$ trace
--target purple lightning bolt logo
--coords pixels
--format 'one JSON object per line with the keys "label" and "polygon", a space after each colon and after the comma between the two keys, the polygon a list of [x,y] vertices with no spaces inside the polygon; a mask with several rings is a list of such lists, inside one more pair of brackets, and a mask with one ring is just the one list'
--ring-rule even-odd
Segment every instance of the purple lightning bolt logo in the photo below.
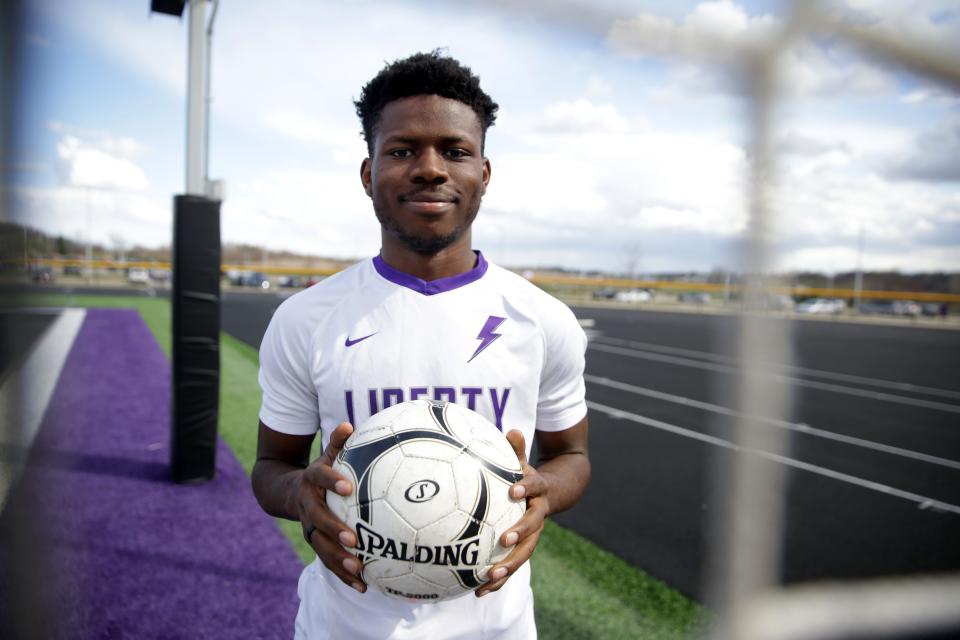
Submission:
{"label": "purple lightning bolt logo", "polygon": [[471,361],[498,338],[502,335],[494,331],[507,319],[503,317],[493,316],[489,316],[477,337],[481,342],[467,363]]}

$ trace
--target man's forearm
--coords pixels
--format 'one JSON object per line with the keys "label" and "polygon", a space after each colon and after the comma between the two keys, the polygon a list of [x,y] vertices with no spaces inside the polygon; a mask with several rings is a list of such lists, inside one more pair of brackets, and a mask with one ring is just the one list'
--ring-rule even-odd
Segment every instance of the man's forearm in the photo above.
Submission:
{"label": "man's forearm", "polygon": [[260,459],[256,462],[251,475],[253,490],[257,500],[263,510],[270,515],[291,520],[299,520],[298,496],[303,469],[280,461]]}
{"label": "man's forearm", "polygon": [[576,451],[558,455],[541,463],[537,468],[537,472],[546,480],[549,487],[548,495],[551,515],[568,509],[575,505],[585,491],[590,479],[591,467],[589,459],[585,452]]}

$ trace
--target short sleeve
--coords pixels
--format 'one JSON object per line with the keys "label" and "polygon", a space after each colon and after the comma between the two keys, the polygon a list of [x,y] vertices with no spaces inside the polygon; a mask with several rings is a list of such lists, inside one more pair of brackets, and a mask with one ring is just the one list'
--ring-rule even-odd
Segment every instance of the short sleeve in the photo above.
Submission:
{"label": "short sleeve", "polygon": [[311,375],[310,336],[308,328],[302,323],[290,322],[296,317],[281,306],[274,315],[265,333],[260,350],[260,369],[258,378],[262,391],[262,402],[259,416],[261,421],[273,430],[293,435],[313,435],[319,428],[319,414],[317,393]]}
{"label": "short sleeve", "polygon": [[540,391],[537,412],[537,429],[545,431],[559,431],[575,426],[586,414],[584,373],[587,338],[573,313],[565,306],[560,306],[560,312],[549,313],[549,321],[544,324],[545,349],[544,366],[541,374]]}

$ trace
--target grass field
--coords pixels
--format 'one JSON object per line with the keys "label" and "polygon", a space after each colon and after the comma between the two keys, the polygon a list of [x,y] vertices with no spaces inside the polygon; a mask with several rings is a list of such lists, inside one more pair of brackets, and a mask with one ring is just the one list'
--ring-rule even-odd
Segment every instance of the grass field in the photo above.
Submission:
{"label": "grass field", "polygon": [[[569,530],[548,522],[532,561],[537,624],[542,638],[548,640],[670,638],[687,638],[697,635],[705,616],[701,606]],[[219,432],[249,474],[255,459],[256,429],[261,392],[257,382],[258,355],[254,349],[226,334],[221,334],[221,376]],[[38,295],[21,298],[20,304],[35,306],[67,306],[133,308],[138,311],[166,354],[170,356],[170,305],[166,299],[133,297]],[[299,523],[277,520],[278,524],[304,563],[315,556],[302,537]]]}

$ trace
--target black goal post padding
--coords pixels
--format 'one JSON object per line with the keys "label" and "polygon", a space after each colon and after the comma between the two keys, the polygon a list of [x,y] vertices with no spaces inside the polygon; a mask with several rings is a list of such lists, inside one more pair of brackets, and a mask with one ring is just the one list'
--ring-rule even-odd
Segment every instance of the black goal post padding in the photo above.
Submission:
{"label": "black goal post padding", "polygon": [[173,480],[178,483],[196,483],[214,478],[219,402],[220,349],[220,268],[221,264],[220,201],[198,196],[179,195],[174,198],[173,283],[172,308],[172,439],[171,462]]}

